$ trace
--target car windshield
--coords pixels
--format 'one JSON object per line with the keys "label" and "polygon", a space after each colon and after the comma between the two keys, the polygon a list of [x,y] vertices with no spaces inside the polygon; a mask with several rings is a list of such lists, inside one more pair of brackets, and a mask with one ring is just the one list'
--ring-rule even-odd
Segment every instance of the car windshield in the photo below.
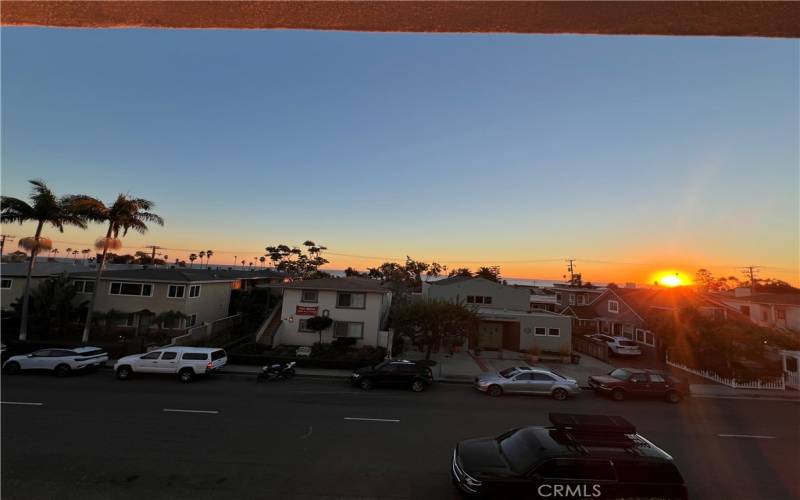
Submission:
{"label": "car windshield", "polygon": [[535,451],[538,447],[538,443],[535,440],[532,431],[523,429],[501,436],[499,439],[500,452],[509,464],[512,469],[519,473],[527,471],[533,466],[537,457]]}
{"label": "car windshield", "polygon": [[517,373],[518,370],[515,368],[508,368],[498,372],[499,375],[505,378],[510,378]]}
{"label": "car windshield", "polygon": [[620,380],[626,380],[629,378],[630,374],[629,372],[623,369],[616,369],[609,373],[609,376]]}

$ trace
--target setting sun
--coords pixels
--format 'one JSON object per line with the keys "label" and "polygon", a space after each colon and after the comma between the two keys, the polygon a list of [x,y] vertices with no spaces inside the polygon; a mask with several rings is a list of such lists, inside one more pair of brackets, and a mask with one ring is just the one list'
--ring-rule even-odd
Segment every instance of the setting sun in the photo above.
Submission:
{"label": "setting sun", "polygon": [[688,284],[686,279],[682,277],[681,273],[673,271],[666,272],[662,272],[657,274],[655,280],[659,285],[669,287],[676,287]]}

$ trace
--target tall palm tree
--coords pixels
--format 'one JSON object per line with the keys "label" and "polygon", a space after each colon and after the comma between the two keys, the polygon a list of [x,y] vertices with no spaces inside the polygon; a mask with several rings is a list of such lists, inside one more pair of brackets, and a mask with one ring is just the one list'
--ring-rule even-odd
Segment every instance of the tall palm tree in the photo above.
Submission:
{"label": "tall palm tree", "polygon": [[200,251],[199,254],[200,264],[200,268],[202,268],[203,262],[203,258],[205,257],[206,253],[205,251]]}
{"label": "tall palm tree", "polygon": [[72,251],[73,259],[74,264],[77,260],[77,257],[79,253],[80,252],[76,249]]}
{"label": "tall palm tree", "polygon": [[210,259],[213,255],[213,250],[206,250],[206,267],[209,268],[209,263]]}
{"label": "tall palm tree", "polygon": [[83,256],[82,258],[82,262],[83,264],[86,260],[88,256],[88,254],[92,251],[89,249],[84,249],[80,251]]}
{"label": "tall palm tree", "polygon": [[193,263],[197,258],[197,254],[192,253],[192,254],[189,255],[190,265],[190,269],[193,265]]}
{"label": "tall palm tree", "polygon": [[52,253],[54,259],[58,257],[57,256],[60,252],[61,251],[57,248],[54,248],[51,253]]}
{"label": "tall palm tree", "polygon": [[102,256],[97,271],[94,289],[87,313],[82,339],[83,343],[87,343],[92,322],[92,316],[99,288],[99,284],[109,248],[116,249],[122,246],[119,238],[119,232],[124,237],[131,228],[142,235],[148,231],[147,223],[164,224],[163,219],[151,211],[155,204],[147,199],[133,198],[125,194],[119,194],[113,203],[109,206],[94,198],[84,197],[74,201],[74,207],[78,214],[91,221],[108,224],[106,236],[97,240],[94,245],[98,250],[102,250]]}
{"label": "tall palm tree", "polygon": [[264,265],[266,260],[265,256],[261,256],[260,255],[259,260],[261,264],[262,270],[264,267]]}
{"label": "tall palm tree", "polygon": [[72,250],[74,250],[70,247],[69,246],[66,250],[66,251],[65,255],[68,259],[71,254],[72,254]]}
{"label": "tall palm tree", "polygon": [[39,250],[44,249],[43,240],[41,233],[44,226],[48,224],[62,232],[65,225],[78,227],[82,229],[86,228],[86,220],[74,211],[73,200],[77,197],[68,197],[58,198],[47,186],[42,180],[31,180],[32,192],[30,197],[32,204],[16,198],[4,196],[0,197],[0,223],[19,223],[32,222],[36,223],[36,229],[34,237],[24,244],[29,247],[30,254],[24,291],[20,325],[19,340],[26,340],[30,298],[31,278],[36,256]]}

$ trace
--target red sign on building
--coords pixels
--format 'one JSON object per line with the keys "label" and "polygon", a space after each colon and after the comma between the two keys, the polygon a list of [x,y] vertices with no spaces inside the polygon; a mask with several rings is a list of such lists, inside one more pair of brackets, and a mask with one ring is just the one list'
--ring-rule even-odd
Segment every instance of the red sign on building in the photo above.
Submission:
{"label": "red sign on building", "polygon": [[297,305],[295,314],[299,316],[316,316],[318,311],[318,306],[303,306]]}

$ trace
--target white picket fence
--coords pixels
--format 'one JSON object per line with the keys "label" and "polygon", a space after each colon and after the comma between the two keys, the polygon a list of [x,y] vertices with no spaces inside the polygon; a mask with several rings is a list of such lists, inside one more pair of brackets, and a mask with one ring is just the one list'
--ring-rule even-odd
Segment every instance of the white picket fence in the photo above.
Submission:
{"label": "white picket fence", "polygon": [[735,379],[722,377],[716,373],[705,370],[697,370],[672,361],[667,356],[666,363],[670,366],[716,382],[733,388],[750,389],[754,389],[785,390],[786,387],[784,378],[780,377],[764,380],[760,379],[749,382],[739,382]]}
{"label": "white picket fence", "polygon": [[784,373],[786,387],[795,389],[800,391],[800,373],[795,372],[795,373]]}

